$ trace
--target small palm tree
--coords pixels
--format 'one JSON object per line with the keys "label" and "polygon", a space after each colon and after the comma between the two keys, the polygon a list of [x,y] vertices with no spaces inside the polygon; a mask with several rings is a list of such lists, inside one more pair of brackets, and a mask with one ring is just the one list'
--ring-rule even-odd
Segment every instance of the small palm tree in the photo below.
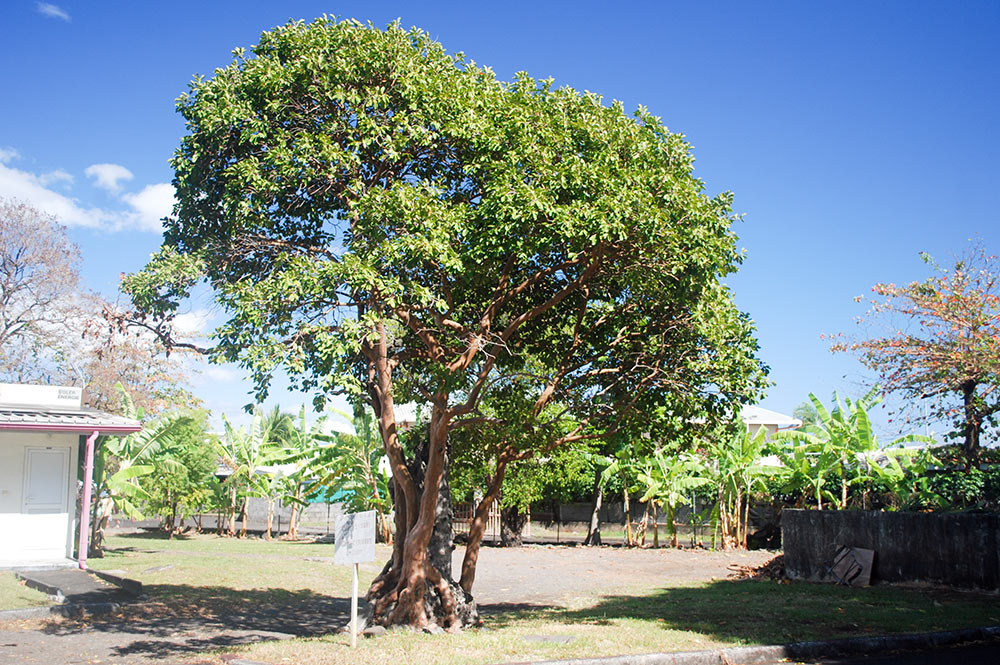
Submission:
{"label": "small palm tree", "polygon": [[353,417],[338,411],[333,411],[351,420],[356,434],[338,433],[330,435],[318,435],[317,439],[329,444],[316,451],[309,464],[308,473],[311,478],[310,493],[314,495],[322,495],[344,502],[349,512],[376,510],[380,537],[386,543],[392,543],[392,530],[389,518],[392,506],[388,485],[390,473],[381,440],[376,430],[373,416],[365,406],[359,404],[354,407]]}
{"label": "small palm tree", "polygon": [[289,474],[279,476],[277,492],[291,507],[287,537],[292,540],[298,537],[298,525],[302,508],[306,503],[304,494],[306,486],[316,469],[316,459],[323,445],[322,434],[327,416],[322,416],[310,427],[306,421],[306,408],[303,404],[297,418],[293,420],[291,416],[287,416],[287,426],[279,427],[274,430],[273,438],[281,449],[277,454],[277,463],[284,465],[295,464],[295,470]]}

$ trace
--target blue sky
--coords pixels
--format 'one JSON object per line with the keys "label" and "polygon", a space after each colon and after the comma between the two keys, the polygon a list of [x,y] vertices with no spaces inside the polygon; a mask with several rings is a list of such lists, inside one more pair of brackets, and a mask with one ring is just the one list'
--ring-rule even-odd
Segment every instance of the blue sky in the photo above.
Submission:
{"label": "blue sky", "polygon": [[[158,221],[171,202],[169,157],[185,130],[173,102],[193,77],[229,63],[232,48],[255,44],[261,31],[291,19],[310,19],[325,13],[384,25],[397,18],[426,30],[451,51],[461,51],[508,79],[518,70],[623,101],[630,109],[642,103],[693,144],[697,172],[710,194],[730,189],[745,220],[736,226],[748,258],[740,273],[729,280],[740,306],[757,322],[762,355],[776,384],[762,406],[789,413],[812,391],[826,399],[833,390],[858,395],[865,377],[856,359],[831,354],[820,334],[851,330],[862,308],[853,301],[879,281],[907,282],[928,275],[917,254],[924,250],[946,261],[977,235],[991,252],[1000,252],[995,196],[1000,189],[1000,39],[1000,2],[678,3],[505,2],[501,3],[282,2],[41,2],[7,0],[0,8],[6,41],[0,59],[6,102],[0,106],[0,196],[21,196],[60,216],[83,251],[85,279],[92,288],[112,297],[120,272],[138,270],[159,244]],[[232,414],[249,399],[234,370],[214,369],[196,381],[196,390],[211,408]],[[206,300],[190,305],[191,321],[202,321]],[[292,408],[303,396],[275,394],[275,401]],[[881,418],[884,435],[896,428]]]}

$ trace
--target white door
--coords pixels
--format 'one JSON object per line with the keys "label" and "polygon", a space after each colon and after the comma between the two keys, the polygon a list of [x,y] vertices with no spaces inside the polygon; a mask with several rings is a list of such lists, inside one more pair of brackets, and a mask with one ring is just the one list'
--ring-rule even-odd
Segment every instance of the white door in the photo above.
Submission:
{"label": "white door", "polygon": [[66,504],[68,481],[69,448],[26,448],[26,457],[23,512],[27,514],[50,514],[67,512]]}
{"label": "white door", "polygon": [[68,506],[70,447],[26,447],[25,452],[25,469],[22,512],[17,537],[19,556],[31,561],[56,560],[66,558],[71,550],[69,543],[70,539],[71,518]]}

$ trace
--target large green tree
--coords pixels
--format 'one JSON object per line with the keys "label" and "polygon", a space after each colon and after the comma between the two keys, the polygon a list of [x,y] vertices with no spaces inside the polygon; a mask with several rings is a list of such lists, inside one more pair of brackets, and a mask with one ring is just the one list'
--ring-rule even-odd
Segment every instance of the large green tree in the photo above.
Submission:
{"label": "large green tree", "polygon": [[[730,195],[705,196],[686,142],[643,109],[629,117],[619,104],[520,75],[509,84],[459,55],[450,55],[424,32],[323,18],[310,24],[292,23],[263,34],[259,44],[207,79],[197,78],[178,104],[189,130],[173,160],[177,201],[161,251],[144,270],[124,282],[148,327],[168,338],[171,317],[194,283],[205,278],[230,319],[215,331],[214,359],[238,362],[250,371],[262,395],[279,366],[320,401],[340,391],[362,395],[372,405],[391,470],[397,535],[392,558],[369,590],[373,621],[384,624],[439,625],[453,630],[479,620],[470,589],[451,580],[447,496],[448,432],[496,419],[479,411],[483,397],[512,385],[530,406],[517,413],[522,429],[546,428],[571,413],[573,426],[537,440],[540,449],[641,428],[644,417],[667,402],[678,417],[711,417],[730,412],[760,391],[763,381],[749,319],[737,310],[721,278],[738,267]],[[419,445],[403,446],[392,407],[411,398],[429,405],[426,434]],[[528,457],[522,436],[514,438],[508,459]]]}

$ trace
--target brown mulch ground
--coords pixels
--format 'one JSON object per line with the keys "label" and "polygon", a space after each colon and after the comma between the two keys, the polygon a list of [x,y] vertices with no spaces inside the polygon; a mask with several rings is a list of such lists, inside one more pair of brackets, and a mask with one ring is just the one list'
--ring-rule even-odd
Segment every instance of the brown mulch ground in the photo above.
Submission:
{"label": "brown mulch ground", "polygon": [[727,569],[731,571],[729,577],[733,579],[756,579],[776,581],[787,581],[784,563],[784,555],[780,554],[757,566],[736,564],[730,564]]}

